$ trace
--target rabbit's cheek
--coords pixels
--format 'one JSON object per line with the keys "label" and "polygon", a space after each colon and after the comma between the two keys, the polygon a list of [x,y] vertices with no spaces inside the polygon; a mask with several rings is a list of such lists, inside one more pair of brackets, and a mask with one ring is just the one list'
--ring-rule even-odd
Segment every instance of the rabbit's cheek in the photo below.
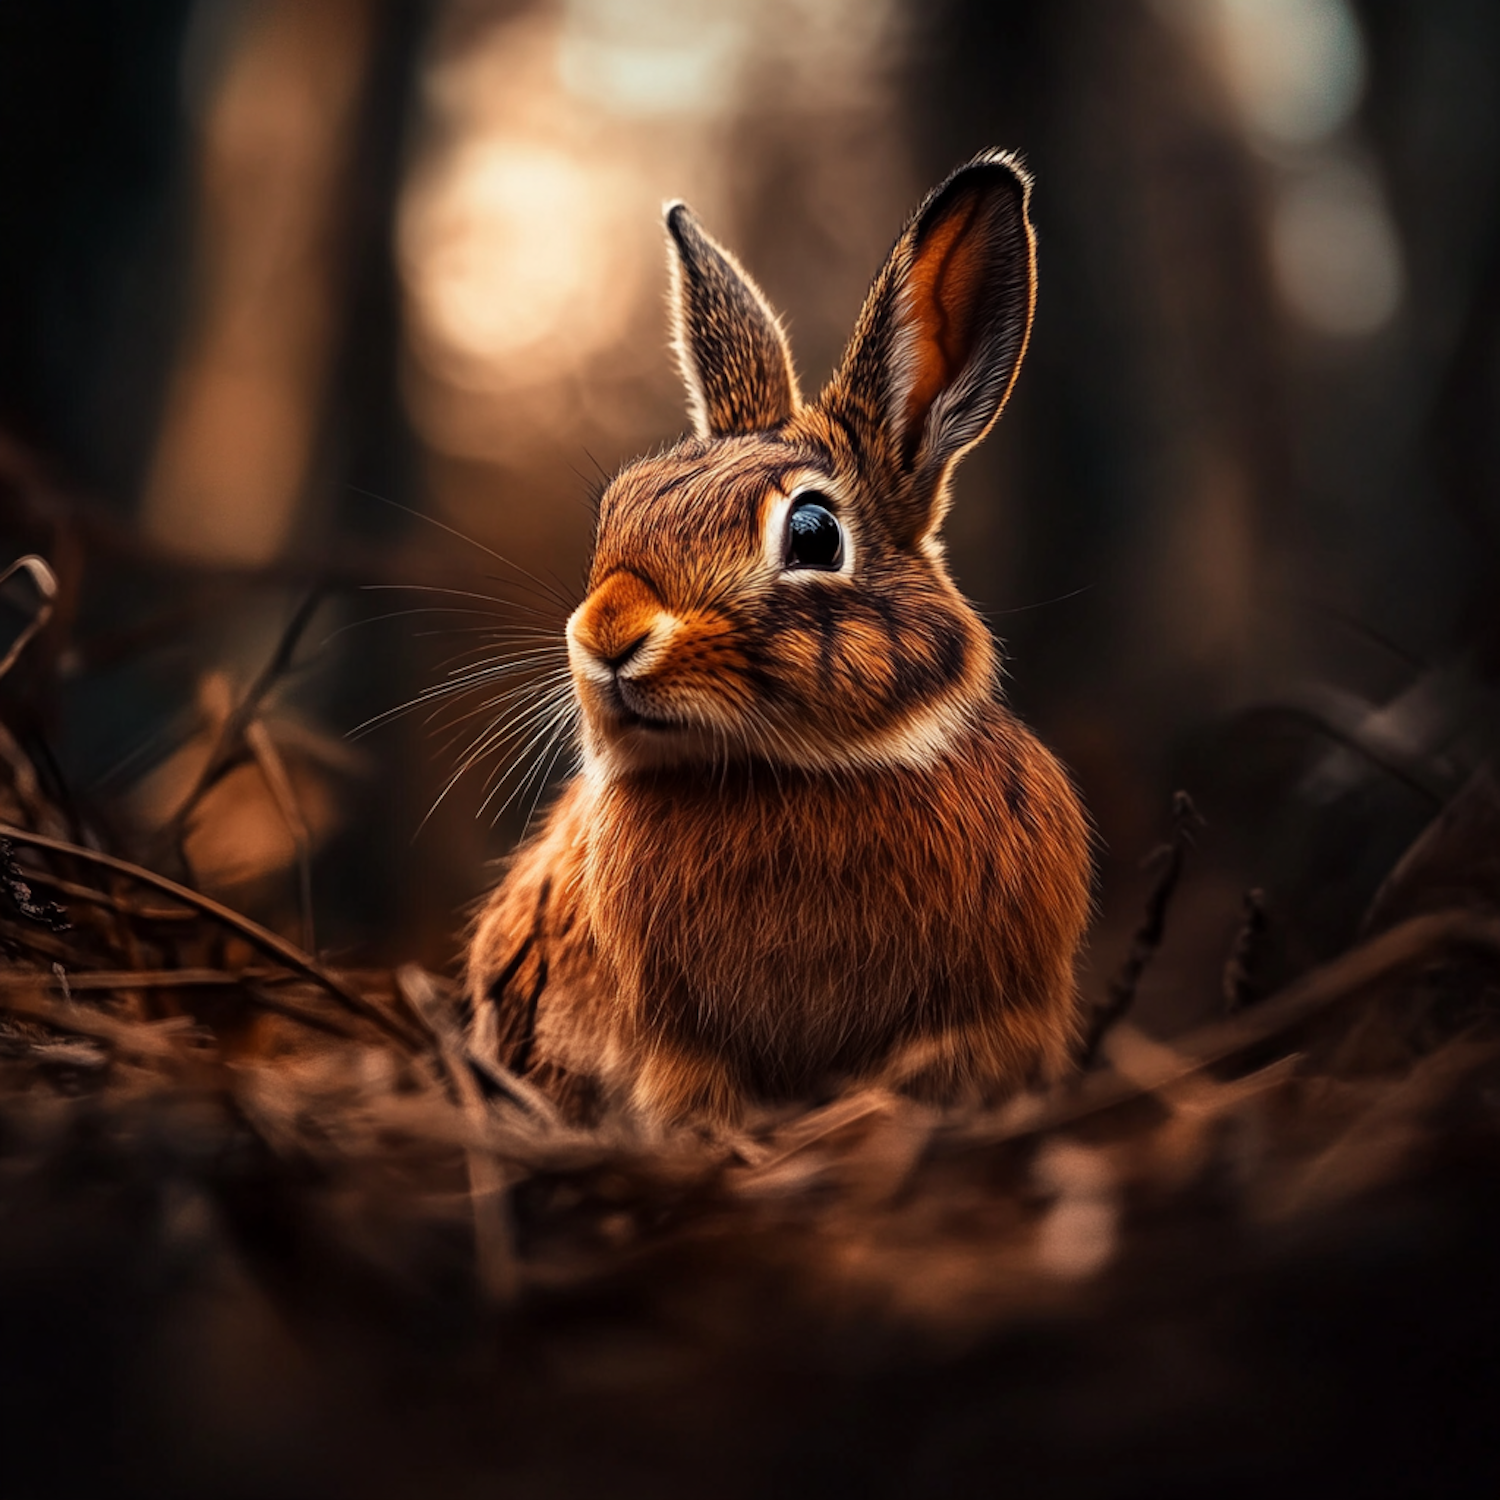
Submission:
{"label": "rabbit's cheek", "polygon": [[854,619],[847,622],[839,634],[829,668],[831,687],[842,701],[857,707],[890,704],[896,697],[896,678],[893,661],[893,643],[889,633],[878,624]]}
{"label": "rabbit's cheek", "polygon": [[727,728],[750,704],[747,657],[732,626],[715,614],[691,615],[673,620],[672,628],[655,635],[649,645],[621,670],[619,683],[623,697],[639,712],[647,712],[647,705],[660,705],[672,720]]}
{"label": "rabbit's cheek", "polygon": [[861,618],[858,604],[852,602],[837,615],[812,625],[777,632],[769,657],[783,698],[783,712],[796,717],[807,729],[818,726],[835,736],[847,729],[856,732],[882,727],[901,704],[891,631],[877,618]]}

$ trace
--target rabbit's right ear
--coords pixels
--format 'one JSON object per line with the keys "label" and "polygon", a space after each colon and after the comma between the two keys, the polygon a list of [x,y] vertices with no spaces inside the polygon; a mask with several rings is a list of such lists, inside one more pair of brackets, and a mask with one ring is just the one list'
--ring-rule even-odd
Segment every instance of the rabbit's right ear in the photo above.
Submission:
{"label": "rabbit's right ear", "polygon": [[788,345],[776,316],[761,291],[730,254],[705,233],[685,204],[668,204],[665,222],[676,254],[671,257],[675,346],[688,394],[696,435],[707,438],[755,433],[779,428],[795,414],[801,403]]}
{"label": "rabbit's right ear", "polygon": [[901,542],[915,541],[937,527],[946,503],[946,479],[955,461],[990,429],[1010,393],[1028,340],[1034,305],[1034,238],[1027,212],[1031,180],[1014,156],[987,150],[953,173],[916,211],[873,283],[843,363],[819,403],[859,444],[863,464],[881,471],[883,518]]}

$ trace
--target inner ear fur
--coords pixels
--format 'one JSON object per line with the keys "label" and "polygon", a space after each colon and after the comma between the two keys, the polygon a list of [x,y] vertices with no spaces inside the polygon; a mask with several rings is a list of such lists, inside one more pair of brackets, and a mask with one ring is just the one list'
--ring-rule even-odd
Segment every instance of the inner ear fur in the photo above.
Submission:
{"label": "inner ear fur", "polygon": [[887,520],[904,540],[923,536],[941,520],[948,474],[956,460],[988,432],[1010,394],[1028,341],[1035,301],[1035,239],[1028,215],[1031,178],[1012,155],[988,150],[957,170],[927,198],[910,220],[873,284],[842,365],[820,402],[857,430],[869,456],[885,468],[889,487]]}
{"label": "inner ear fur", "polygon": [[664,217],[674,252],[670,259],[673,284],[674,345],[688,393],[690,412],[698,437],[718,437],[766,431],[782,426],[802,405],[788,343],[779,322],[763,293],[734,258],[705,232],[684,203],[669,204]]}

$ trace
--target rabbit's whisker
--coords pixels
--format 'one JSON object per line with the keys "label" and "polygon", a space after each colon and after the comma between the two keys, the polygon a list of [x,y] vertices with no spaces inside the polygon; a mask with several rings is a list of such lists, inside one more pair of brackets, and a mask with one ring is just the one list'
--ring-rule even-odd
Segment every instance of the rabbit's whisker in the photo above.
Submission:
{"label": "rabbit's whisker", "polygon": [[446,689],[499,677],[556,659],[558,654],[554,647],[532,647],[497,657],[489,654],[466,661],[456,661],[449,667],[443,686]]}
{"label": "rabbit's whisker", "polygon": [[[500,817],[518,797],[523,795],[546,761],[555,737],[572,724],[576,710],[570,702],[554,707],[503,772],[493,778],[493,785],[478,812],[484,813],[507,781],[511,779],[523,761],[527,763],[527,769],[516,782],[508,796],[495,808],[491,819],[492,823]],[[544,773],[538,789],[538,798],[545,783]]]}
{"label": "rabbit's whisker", "polygon": [[[475,625],[437,628],[417,632],[418,638],[439,638],[446,636],[478,635],[497,642],[536,640],[534,641],[551,641],[560,646],[564,645],[557,632],[539,627],[511,627],[507,629],[498,629],[493,626],[479,626]],[[481,614],[485,612],[476,610],[470,613]]]}
{"label": "rabbit's whisker", "polygon": [[550,713],[563,698],[562,683],[527,684],[527,691],[498,695],[465,719],[476,718],[482,710],[487,713],[486,721],[474,743],[481,746],[480,753],[505,739],[513,731],[524,731],[537,721],[542,714]]}
{"label": "rabbit's whisker", "polygon": [[[464,710],[445,727],[456,731],[462,726],[481,716],[485,717],[485,724],[466,753],[470,753],[486,739],[496,742],[504,736],[506,724],[522,727],[539,712],[550,707],[566,680],[560,675],[549,678],[529,679]],[[437,713],[449,705],[442,704],[429,719],[429,723],[437,723]],[[509,717],[496,717],[496,710]]]}
{"label": "rabbit's whisker", "polygon": [[489,743],[493,745],[524,736],[528,736],[508,764],[495,770],[489,779],[491,795],[507,779],[513,775],[536,747],[547,743],[557,727],[572,717],[575,707],[568,696],[558,693],[538,705],[523,724],[517,717],[499,738],[490,737]]}
{"label": "rabbit's whisker", "polygon": [[439,702],[486,683],[535,668],[512,658],[510,662],[496,663],[463,676],[425,688],[404,703],[385,710],[369,718],[348,733],[353,740],[362,737],[381,725],[425,706]]}
{"label": "rabbit's whisker", "polygon": [[[548,601],[549,607],[544,609],[533,603],[510,596],[497,594],[482,590],[432,584],[414,583],[408,584],[382,583],[361,585],[361,592],[415,592],[446,598],[466,600],[485,606],[487,612],[493,612],[498,619],[508,615],[518,615],[531,620],[550,622],[555,629],[572,609],[562,610],[559,616],[559,607]],[[433,609],[444,607],[434,604]]]}
{"label": "rabbit's whisker", "polygon": [[[420,615],[471,616],[493,620],[496,612],[491,608],[455,605],[425,605],[380,613],[349,622],[336,628],[323,637],[320,647],[325,646],[344,635],[358,629]],[[494,639],[559,639],[559,631],[539,625],[521,625],[508,622],[496,622],[486,626],[455,626],[442,630],[425,631],[422,635],[464,634],[494,631]]]}
{"label": "rabbit's whisker", "polygon": [[351,484],[350,489],[401,511],[451,536],[483,553],[532,583],[547,597],[571,610],[572,605],[561,591],[560,579],[557,591],[528,569],[438,518],[394,500]]}
{"label": "rabbit's whisker", "polygon": [[[549,718],[572,700],[565,683],[533,684],[532,701],[517,708],[506,716],[490,720],[470,744],[463,756],[455,777],[463,774],[485,755],[532,729],[544,718]],[[512,767],[506,767],[497,774],[502,780]]]}
{"label": "rabbit's whisker", "polygon": [[547,656],[536,659],[498,664],[491,662],[484,665],[452,668],[448,679],[425,690],[434,698],[459,697],[504,684],[507,692],[538,682],[558,680],[569,673],[565,666],[549,664]]}
{"label": "rabbit's whisker", "polygon": [[574,721],[571,716],[566,716],[555,726],[552,737],[553,747],[549,760],[536,779],[536,788],[525,818],[524,831],[529,830],[542,796],[550,782],[559,759],[567,749],[568,737],[565,731],[571,727]]}

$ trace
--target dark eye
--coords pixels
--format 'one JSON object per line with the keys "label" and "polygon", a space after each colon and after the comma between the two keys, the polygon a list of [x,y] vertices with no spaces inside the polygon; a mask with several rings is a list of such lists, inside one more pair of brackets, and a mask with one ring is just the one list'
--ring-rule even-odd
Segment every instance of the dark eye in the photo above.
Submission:
{"label": "dark eye", "polygon": [[787,554],[786,565],[790,570],[799,568],[833,570],[840,567],[844,555],[843,533],[838,521],[819,496],[814,494],[799,498],[793,505],[788,520]]}

